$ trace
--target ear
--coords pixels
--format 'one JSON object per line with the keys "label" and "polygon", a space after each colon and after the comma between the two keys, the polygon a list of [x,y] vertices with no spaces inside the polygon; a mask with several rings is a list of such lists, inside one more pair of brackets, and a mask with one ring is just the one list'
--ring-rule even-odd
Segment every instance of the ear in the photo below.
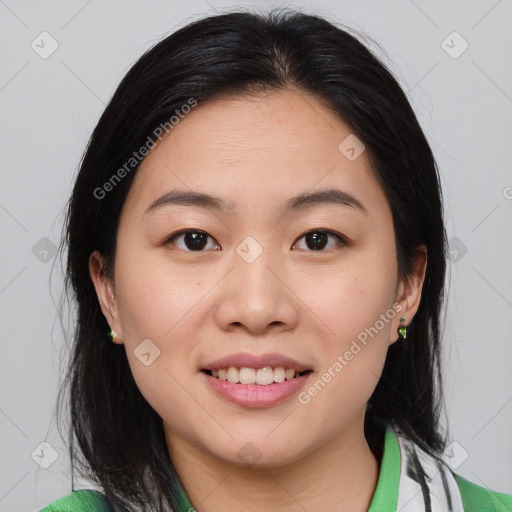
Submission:
{"label": "ear", "polygon": [[115,289],[113,283],[103,274],[103,260],[100,252],[96,250],[91,253],[89,260],[89,272],[95,288],[97,296],[102,312],[106,319],[110,327],[115,334],[114,343],[123,344],[123,331],[121,325],[117,303],[115,296]]}
{"label": "ear", "polygon": [[400,339],[397,330],[401,323],[399,318],[407,319],[401,325],[409,325],[416,313],[420,305],[422,289],[425,277],[427,265],[427,249],[425,245],[421,245],[415,252],[413,258],[413,274],[408,277],[406,281],[401,280],[398,286],[396,301],[402,308],[398,311],[392,322],[392,327],[390,335],[390,344],[392,344]]}

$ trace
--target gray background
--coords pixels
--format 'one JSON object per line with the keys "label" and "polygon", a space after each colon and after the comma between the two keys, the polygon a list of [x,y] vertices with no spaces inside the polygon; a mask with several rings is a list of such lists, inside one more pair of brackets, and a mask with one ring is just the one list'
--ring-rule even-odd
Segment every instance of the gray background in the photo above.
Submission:
{"label": "gray background", "polygon": [[[62,287],[62,267],[51,248],[59,243],[64,208],[87,139],[118,83],[139,55],[162,37],[200,16],[238,7],[286,5],[316,13],[367,33],[386,50],[373,49],[391,68],[406,91],[431,144],[441,170],[446,206],[446,223],[452,251],[445,336],[446,397],[453,450],[447,457],[457,473],[480,485],[512,494],[512,343],[512,282],[511,261],[512,237],[512,1],[504,0],[434,2],[423,0],[316,2],[312,4],[291,2],[254,4],[211,1],[93,1],[38,2],[0,0],[0,27],[1,49],[0,90],[1,169],[0,214],[2,241],[0,276],[0,308],[2,332],[0,419],[1,438],[0,511],[32,511],[71,491],[68,457],[53,418],[64,338],[56,311]],[[40,55],[52,49],[47,31],[59,46],[47,59]],[[459,56],[466,40],[470,46]]]}

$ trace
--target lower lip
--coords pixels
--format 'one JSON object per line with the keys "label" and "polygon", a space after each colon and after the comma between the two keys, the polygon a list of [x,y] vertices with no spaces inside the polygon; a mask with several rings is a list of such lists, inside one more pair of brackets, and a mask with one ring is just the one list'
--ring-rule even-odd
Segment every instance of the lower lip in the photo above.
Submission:
{"label": "lower lip", "polygon": [[297,378],[267,385],[247,384],[232,383],[212,376],[204,372],[200,372],[207,383],[212,388],[218,393],[232,402],[241,406],[249,408],[258,408],[276,405],[300,390],[304,386],[312,372],[303,375]]}

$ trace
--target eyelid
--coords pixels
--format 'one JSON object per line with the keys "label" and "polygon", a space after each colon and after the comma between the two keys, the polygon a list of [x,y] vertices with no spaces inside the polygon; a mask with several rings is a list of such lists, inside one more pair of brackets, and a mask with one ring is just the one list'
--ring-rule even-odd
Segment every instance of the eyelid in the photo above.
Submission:
{"label": "eyelid", "polygon": [[203,230],[195,228],[184,228],[186,229],[179,230],[175,232],[174,232],[170,235],[164,240],[164,244],[169,242],[174,238],[183,234],[189,233],[190,232],[195,233],[199,233],[204,234],[212,238],[213,238],[210,234]]}

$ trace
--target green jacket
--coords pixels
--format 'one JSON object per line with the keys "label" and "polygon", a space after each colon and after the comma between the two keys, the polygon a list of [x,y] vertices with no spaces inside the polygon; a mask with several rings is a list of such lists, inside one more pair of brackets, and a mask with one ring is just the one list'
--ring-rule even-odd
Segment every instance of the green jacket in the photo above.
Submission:
{"label": "green jacket", "polygon": [[[383,453],[377,486],[368,512],[405,512],[433,510],[475,512],[512,512],[512,495],[492,491],[472,483],[451,471],[447,465],[441,466],[428,457],[421,449],[407,440],[396,427],[388,427],[385,433]],[[112,512],[102,493],[91,490],[78,490],[46,506],[39,512]],[[177,512],[190,512],[194,510],[184,489],[181,490],[181,508]],[[441,481],[440,487],[435,486]],[[442,500],[449,494],[446,501]],[[447,492],[451,485],[451,491]],[[437,501],[442,496],[441,500]]]}

